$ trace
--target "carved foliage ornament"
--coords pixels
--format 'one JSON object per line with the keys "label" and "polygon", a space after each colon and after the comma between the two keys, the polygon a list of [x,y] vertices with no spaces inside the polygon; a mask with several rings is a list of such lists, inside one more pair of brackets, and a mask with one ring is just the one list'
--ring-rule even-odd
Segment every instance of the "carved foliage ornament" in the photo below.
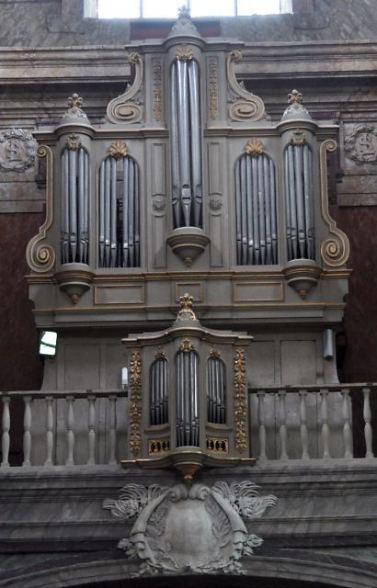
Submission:
{"label": "carved foliage ornament", "polygon": [[233,384],[234,392],[234,411],[235,433],[235,445],[237,450],[241,453],[247,449],[247,383],[246,372],[245,351],[242,349],[236,349],[234,359],[234,380]]}
{"label": "carved foliage ornament", "polygon": [[189,61],[193,59],[193,51],[191,47],[187,45],[182,45],[177,47],[176,54],[176,58],[181,61]]}
{"label": "carved foliage ornament", "polygon": [[22,172],[34,165],[37,148],[37,143],[30,132],[19,128],[13,128],[11,129],[0,132],[0,170]]}
{"label": "carved foliage ornament", "polygon": [[249,155],[253,157],[257,157],[261,155],[263,155],[264,150],[263,148],[263,144],[259,139],[253,138],[247,142],[247,143],[244,148],[246,154]]}
{"label": "carved foliage ornament", "polygon": [[120,159],[127,156],[129,152],[128,146],[127,145],[124,141],[118,140],[117,140],[109,146],[108,150],[108,154],[116,159]]}
{"label": "carved foliage ornament", "polygon": [[153,485],[147,488],[138,484],[129,484],[122,489],[119,500],[105,499],[103,506],[116,518],[124,521],[137,517],[129,536],[119,542],[118,547],[123,550],[128,558],[139,560],[141,564],[137,576],[192,573],[201,574],[244,574],[240,558],[253,555],[253,549],[262,545],[263,539],[247,531],[244,521],[251,521],[262,516],[267,508],[275,505],[278,499],[272,495],[261,496],[256,485],[252,482],[228,483],[219,480],[212,488],[196,483],[191,486],[178,484],[170,488],[165,486]]}
{"label": "carved foliage ornament", "polygon": [[186,293],[179,298],[180,308],[177,316],[177,320],[196,320],[195,314],[193,310],[193,296]]}
{"label": "carved foliage ornament", "polygon": [[79,135],[74,134],[70,134],[72,135],[69,135],[66,143],[66,147],[70,150],[73,151],[77,151],[81,148],[82,144]]}
{"label": "carved foliage ornament", "polygon": [[130,365],[129,397],[130,401],[130,422],[129,445],[130,451],[134,458],[139,457],[141,450],[141,426],[142,404],[142,397],[141,393],[142,389],[141,366],[141,357],[139,351],[134,351],[131,356]]}
{"label": "carved foliage ornament", "polygon": [[377,161],[377,127],[370,125],[365,125],[361,124],[359,125],[355,125],[352,131],[345,139],[344,147],[348,158],[355,162],[359,166],[366,164],[375,164]]}

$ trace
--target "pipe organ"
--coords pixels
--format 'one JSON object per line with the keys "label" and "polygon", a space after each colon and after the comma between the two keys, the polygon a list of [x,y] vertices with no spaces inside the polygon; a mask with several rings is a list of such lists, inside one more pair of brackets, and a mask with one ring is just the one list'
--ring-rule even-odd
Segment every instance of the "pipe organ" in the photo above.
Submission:
{"label": "pipe organ", "polygon": [[[46,363],[44,388],[50,390],[81,386],[96,389],[120,387],[120,373],[125,364],[119,340],[128,335],[125,345],[131,352],[129,395],[130,408],[128,457],[144,459],[189,447],[205,454],[247,457],[249,444],[247,416],[236,423],[234,414],[246,414],[243,395],[247,385],[336,383],[335,358],[323,353],[324,332],[341,324],[349,273],[346,264],[349,252],[348,239],[329,214],[327,187],[327,156],[336,150],[337,125],[312,119],[299,92],[293,90],[280,118],[267,117],[263,101],[248,89],[253,70],[252,50],[238,41],[201,37],[186,11],[182,11],[167,38],[134,43],[128,47],[129,79],[124,93],[113,98],[95,124],[89,121],[81,98],[75,94],[69,99],[67,111],[56,128],[40,128],[34,133],[41,144],[39,155],[47,161],[46,220],[28,244],[29,289],[38,328],[58,331],[57,360]],[[170,325],[179,299],[186,293],[194,298],[196,311],[205,326],[180,319],[169,330],[151,334]],[[253,343],[234,333],[241,328],[254,335]],[[145,330],[150,333],[139,337],[130,335]],[[210,329],[227,328],[226,335]]]}

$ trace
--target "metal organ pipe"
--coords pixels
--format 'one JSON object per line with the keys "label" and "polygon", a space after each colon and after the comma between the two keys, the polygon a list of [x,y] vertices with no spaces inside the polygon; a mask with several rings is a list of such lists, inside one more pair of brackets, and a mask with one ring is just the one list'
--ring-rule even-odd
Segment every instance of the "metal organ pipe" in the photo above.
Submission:
{"label": "metal organ pipe", "polygon": [[278,258],[275,176],[274,164],[270,158],[264,154],[257,157],[246,154],[239,158],[236,165],[236,227],[237,249],[237,264],[242,265],[256,265],[277,264]]}
{"label": "metal organ pipe", "polygon": [[89,219],[89,156],[85,149],[81,147],[78,149],[64,149],[61,156],[61,260],[63,264],[68,263],[88,263],[88,243],[89,237],[88,233]]}
{"label": "metal organ pipe", "polygon": [[312,152],[310,146],[306,144],[301,145],[288,145],[285,151],[285,161],[287,212],[286,217],[287,223],[286,240],[287,238],[288,259],[291,260],[300,258],[311,259],[315,258],[314,235],[313,191],[312,168]]}
{"label": "metal organ pipe", "polygon": [[168,422],[168,400],[167,377],[168,363],[166,359],[158,359],[151,365],[150,376],[150,425],[161,425]]}
{"label": "metal organ pipe", "polygon": [[122,158],[119,165],[122,176],[119,189],[117,179],[117,159],[111,156],[101,163],[99,175],[99,267],[140,267],[140,213],[138,168],[136,162],[128,156]]}
{"label": "metal organ pipe", "polygon": [[198,357],[195,351],[179,351],[176,357],[176,437],[176,442],[177,446],[199,446],[199,436],[198,383]]}
{"label": "metal organ pipe", "polygon": [[194,60],[177,59],[173,64],[171,70],[171,143],[172,171],[173,215],[175,228],[186,226],[202,227],[202,174],[201,159],[202,149],[200,109],[199,70],[198,63]]}
{"label": "metal organ pipe", "polygon": [[226,393],[225,364],[220,358],[208,358],[207,367],[207,419],[209,423],[226,424]]}

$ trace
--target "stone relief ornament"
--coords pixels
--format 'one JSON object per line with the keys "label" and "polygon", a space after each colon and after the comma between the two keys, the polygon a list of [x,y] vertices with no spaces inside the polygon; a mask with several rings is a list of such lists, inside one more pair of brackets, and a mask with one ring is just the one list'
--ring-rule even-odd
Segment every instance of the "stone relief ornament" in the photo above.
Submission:
{"label": "stone relief ornament", "polygon": [[154,484],[148,487],[138,484],[128,484],[122,489],[118,500],[108,499],[104,501],[103,508],[110,510],[113,517],[125,521],[137,517],[128,538],[121,539],[117,546],[125,552],[127,558],[139,560],[141,564],[137,576],[192,574],[245,574],[240,558],[252,556],[254,549],[262,544],[263,539],[248,531],[244,521],[251,521],[262,516],[268,507],[274,506],[278,499],[272,495],[260,496],[257,485],[248,481],[228,483],[223,481],[217,481],[211,488],[199,483],[191,485],[178,484],[172,487],[167,487]]}
{"label": "stone relief ornament", "polygon": [[0,132],[0,170],[22,172],[33,166],[35,161],[37,149],[37,143],[30,132],[19,128],[14,128]]}
{"label": "stone relief ornament", "polygon": [[355,125],[352,131],[345,139],[344,146],[347,158],[350,159],[360,166],[366,164],[375,164],[377,161],[377,127],[372,125],[358,124],[360,125]]}

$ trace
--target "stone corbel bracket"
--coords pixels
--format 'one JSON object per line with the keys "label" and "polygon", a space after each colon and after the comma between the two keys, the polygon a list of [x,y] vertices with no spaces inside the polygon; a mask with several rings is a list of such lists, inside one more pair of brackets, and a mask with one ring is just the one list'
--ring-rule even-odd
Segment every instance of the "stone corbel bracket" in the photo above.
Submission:
{"label": "stone corbel bracket", "polygon": [[27,262],[31,270],[38,273],[46,273],[54,269],[56,257],[54,248],[50,245],[45,243],[46,235],[52,224],[53,220],[53,152],[48,146],[42,145],[38,148],[37,155],[41,158],[46,158],[46,217],[44,222],[39,229],[38,234],[33,237],[28,243],[26,251],[26,256]]}
{"label": "stone corbel bracket", "polygon": [[323,141],[320,147],[320,175],[321,197],[321,214],[324,221],[329,229],[330,237],[321,243],[321,256],[324,263],[332,268],[338,268],[346,264],[349,257],[350,250],[348,237],[341,229],[337,228],[336,223],[329,214],[328,199],[327,161],[327,152],[334,152],[337,148],[337,143],[332,139],[328,139]]}
{"label": "stone corbel bracket", "polygon": [[143,84],[144,70],[143,58],[137,52],[133,52],[128,55],[128,62],[135,67],[135,77],[131,86],[121,95],[109,102],[107,109],[107,119],[114,124],[125,123],[137,123],[141,121],[143,116],[143,109],[137,96]]}
{"label": "stone corbel bracket", "polygon": [[122,489],[118,500],[108,499],[104,501],[103,508],[110,510],[114,518],[125,521],[136,518],[128,538],[122,539],[118,544],[129,559],[138,560],[140,564],[139,571],[134,576],[198,574],[245,574],[240,558],[252,556],[254,548],[259,547],[264,540],[248,531],[245,522],[261,517],[267,509],[277,504],[277,498],[272,495],[260,496],[257,485],[248,481],[228,483],[223,481],[218,481],[211,487],[198,483],[190,485],[177,484],[172,487],[167,487],[154,484],[148,487],[136,483],[129,484]]}
{"label": "stone corbel bracket", "polygon": [[261,98],[249,92],[239,84],[236,77],[234,65],[242,60],[242,53],[238,50],[234,50],[227,56],[227,76],[229,85],[231,92],[231,103],[229,106],[229,115],[231,120],[240,122],[249,121],[257,121],[265,117],[265,107]]}

